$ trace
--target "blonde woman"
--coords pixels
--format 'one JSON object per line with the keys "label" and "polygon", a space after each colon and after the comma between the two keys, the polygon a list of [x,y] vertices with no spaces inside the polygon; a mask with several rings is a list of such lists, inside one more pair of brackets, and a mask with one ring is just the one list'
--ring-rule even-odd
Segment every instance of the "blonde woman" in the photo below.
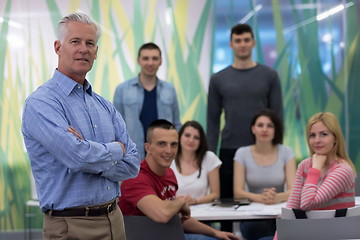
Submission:
{"label": "blonde woman", "polygon": [[355,206],[355,179],[356,173],[355,168],[346,151],[345,143],[341,129],[337,119],[333,114],[329,112],[317,113],[310,118],[307,125],[306,130],[308,146],[310,151],[311,157],[304,160],[299,164],[293,188],[289,199],[287,203],[287,207],[301,209],[305,211],[314,210],[328,210],[346,208]]}
{"label": "blonde woman", "polygon": [[[355,168],[346,151],[344,138],[337,118],[330,112],[321,112],[312,116],[307,123],[306,130],[307,141],[311,157],[303,160],[298,167],[292,191],[287,202],[287,208],[300,209],[305,211],[316,210],[332,210],[346,208],[355,206],[355,181],[356,173]],[[276,240],[277,236],[273,238]]]}

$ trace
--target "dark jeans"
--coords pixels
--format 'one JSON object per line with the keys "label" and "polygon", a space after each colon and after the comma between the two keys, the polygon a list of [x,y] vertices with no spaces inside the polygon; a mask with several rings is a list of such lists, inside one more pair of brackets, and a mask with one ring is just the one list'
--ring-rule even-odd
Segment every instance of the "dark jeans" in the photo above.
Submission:
{"label": "dark jeans", "polygon": [[221,198],[233,198],[233,161],[234,155],[237,149],[220,149],[220,154],[219,158],[221,159],[222,163],[221,167],[220,168],[220,194]]}
{"label": "dark jeans", "polygon": [[[222,162],[222,164],[220,168],[220,197],[223,198],[233,198],[233,161],[234,155],[237,149],[225,149],[221,148],[220,151],[219,157]],[[221,230],[224,231],[232,232],[232,222],[230,221],[221,221]]]}
{"label": "dark jeans", "polygon": [[247,240],[257,240],[264,237],[274,236],[275,235],[276,227],[276,220],[274,219],[271,219],[267,220],[253,220],[241,221],[240,226],[240,230],[243,237]]}
{"label": "dark jeans", "polygon": [[200,234],[195,234],[185,233],[184,236],[185,236],[185,240],[217,240],[217,238],[212,237]]}

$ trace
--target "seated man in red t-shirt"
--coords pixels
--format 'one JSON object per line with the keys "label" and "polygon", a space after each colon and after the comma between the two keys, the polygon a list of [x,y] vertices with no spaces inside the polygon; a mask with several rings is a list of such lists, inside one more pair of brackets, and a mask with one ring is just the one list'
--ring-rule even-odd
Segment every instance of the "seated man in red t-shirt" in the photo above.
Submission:
{"label": "seated man in red t-shirt", "polygon": [[178,144],[178,134],[174,125],[165,120],[154,120],[147,130],[147,141],[145,144],[145,149],[147,153],[145,159],[141,164],[140,174],[135,178],[123,181],[121,185],[121,196],[118,203],[124,215],[134,215],[147,216],[156,222],[167,223],[175,214],[179,214],[183,221],[183,228],[186,233],[185,238],[190,237],[187,233],[196,234],[202,234],[195,239],[239,239],[236,235],[214,229],[190,217],[190,210],[183,197],[176,197],[176,193],[178,186],[176,178],[170,166],[177,152]]}

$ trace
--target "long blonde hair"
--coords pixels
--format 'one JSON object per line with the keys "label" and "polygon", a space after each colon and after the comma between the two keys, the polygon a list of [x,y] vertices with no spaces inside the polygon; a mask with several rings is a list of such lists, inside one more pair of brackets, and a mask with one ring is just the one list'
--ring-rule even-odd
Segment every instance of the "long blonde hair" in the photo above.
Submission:
{"label": "long blonde hair", "polygon": [[351,166],[354,171],[355,174],[357,172],[353,163],[349,157],[346,151],[345,142],[341,128],[339,123],[335,115],[329,112],[321,112],[313,115],[309,120],[306,127],[307,141],[310,152],[313,156],[314,152],[311,148],[309,142],[309,137],[311,128],[314,124],[318,122],[322,122],[329,130],[334,136],[335,138],[335,144],[331,152],[331,154],[333,154],[343,159]]}

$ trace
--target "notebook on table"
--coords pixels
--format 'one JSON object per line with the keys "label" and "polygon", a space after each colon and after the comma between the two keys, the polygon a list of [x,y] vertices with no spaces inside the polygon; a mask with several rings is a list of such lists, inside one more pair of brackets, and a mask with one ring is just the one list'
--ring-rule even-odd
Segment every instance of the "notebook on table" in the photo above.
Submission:
{"label": "notebook on table", "polygon": [[240,206],[244,205],[248,205],[252,202],[249,199],[245,198],[222,198],[220,199],[216,199],[218,200],[214,201],[212,205],[214,206],[229,207]]}

